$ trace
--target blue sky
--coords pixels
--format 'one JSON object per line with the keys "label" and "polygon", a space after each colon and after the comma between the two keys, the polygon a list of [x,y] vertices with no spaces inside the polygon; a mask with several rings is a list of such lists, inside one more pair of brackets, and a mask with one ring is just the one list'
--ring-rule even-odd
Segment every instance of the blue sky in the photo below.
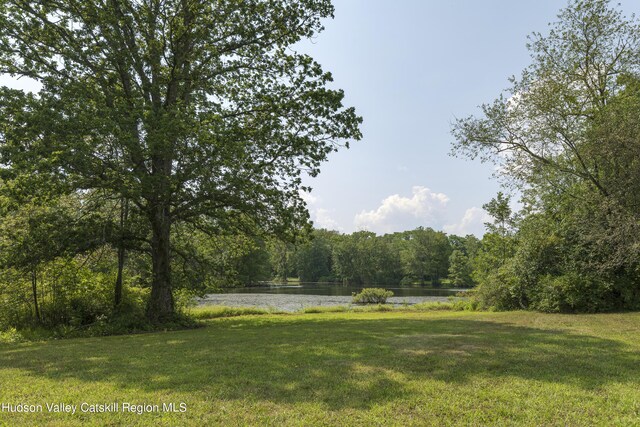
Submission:
{"label": "blue sky", "polygon": [[[381,233],[406,230],[420,226],[431,227],[456,234],[483,233],[484,212],[480,207],[496,195],[500,185],[491,177],[494,166],[448,156],[451,146],[450,125],[455,118],[477,113],[479,104],[491,101],[509,86],[508,77],[519,74],[531,61],[526,47],[527,35],[534,31],[544,32],[567,2],[557,0],[398,0],[335,0],[335,20],[326,20],[325,29],[312,43],[303,43],[299,49],[314,57],[325,69],[333,73],[335,86],[345,90],[347,105],[352,105],[363,118],[363,139],[350,148],[333,154],[318,177],[306,182],[314,189],[308,199],[311,215],[317,227],[326,227],[348,232],[364,229]],[[620,7],[626,15],[640,12],[640,2],[623,0]]]}
{"label": "blue sky", "polygon": [[[481,206],[495,196],[500,186],[491,176],[494,166],[448,156],[451,146],[450,125],[454,119],[478,112],[477,106],[492,100],[508,87],[508,77],[519,73],[531,62],[526,47],[526,37],[533,31],[544,31],[566,2],[561,0],[335,0],[335,19],[325,21],[325,30],[312,41],[302,43],[297,47],[313,57],[334,75],[334,87],[344,89],[346,96],[345,104],[354,107],[363,118],[363,140],[353,144],[351,149],[332,154],[318,177],[305,180],[314,190],[306,197],[314,225],[349,232],[366,229],[380,234],[423,226],[458,234],[472,233],[482,235],[485,216]],[[621,0],[621,9],[627,14],[640,12],[640,3],[636,0]],[[16,82],[0,74],[0,84],[29,89],[33,87],[28,81]]]}

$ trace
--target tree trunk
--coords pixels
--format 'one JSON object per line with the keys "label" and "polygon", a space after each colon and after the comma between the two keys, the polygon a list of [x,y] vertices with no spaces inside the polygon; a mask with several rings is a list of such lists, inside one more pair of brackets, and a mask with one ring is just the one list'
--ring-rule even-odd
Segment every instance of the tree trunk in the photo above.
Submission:
{"label": "tree trunk", "polygon": [[124,242],[125,236],[125,227],[128,217],[128,199],[122,199],[121,203],[120,226],[120,237],[118,247],[118,261],[117,274],[114,292],[114,307],[116,308],[122,303],[123,283],[123,271],[125,260],[125,255],[126,255]]}
{"label": "tree trunk", "polygon": [[147,308],[147,317],[153,322],[160,322],[169,320],[173,317],[174,311],[174,302],[172,292],[170,274],[170,222],[169,207],[159,203],[158,206],[154,207],[151,219],[153,235],[151,248],[152,256],[152,286]]}
{"label": "tree trunk", "polygon": [[31,275],[32,285],[32,289],[34,304],[35,315],[38,322],[38,323],[42,323],[42,320],[40,312],[38,303],[37,284],[37,275],[35,267],[32,270]]}
{"label": "tree trunk", "polygon": [[117,254],[118,261],[117,274],[114,291],[114,307],[116,308],[120,305],[122,301],[123,285],[123,272],[125,257],[125,251],[123,246],[121,242],[118,248],[118,256]]}

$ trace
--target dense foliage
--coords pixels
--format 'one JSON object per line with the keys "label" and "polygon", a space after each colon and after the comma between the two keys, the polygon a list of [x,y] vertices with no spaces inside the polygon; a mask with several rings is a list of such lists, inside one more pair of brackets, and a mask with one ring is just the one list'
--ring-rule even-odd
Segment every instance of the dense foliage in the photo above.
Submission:
{"label": "dense foliage", "polygon": [[[42,85],[37,94],[1,88],[0,121],[0,154],[1,176],[12,197],[50,201],[55,194],[100,194],[104,206],[108,200],[119,201],[122,229],[118,256],[121,266],[126,250],[138,250],[150,255],[150,294],[146,312],[150,320],[163,321],[173,317],[175,278],[172,274],[177,247],[174,236],[188,226],[213,237],[228,232],[254,234],[265,233],[289,237],[307,226],[308,214],[300,197],[302,172],[315,175],[328,154],[360,136],[358,115],[342,105],[343,92],[328,87],[332,79],[313,59],[290,48],[301,39],[312,37],[322,30],[321,19],[333,16],[330,0],[300,0],[284,2],[270,0],[234,1],[163,1],[79,2],[71,0],[30,2],[18,0],[0,2],[0,72],[32,78]],[[136,218],[137,227],[125,227],[130,218]],[[136,230],[132,237],[123,230]]]}
{"label": "dense foliage", "polygon": [[[471,261],[479,254],[480,241],[472,235],[464,237],[446,234],[432,229],[419,227],[413,230],[379,236],[372,232],[362,231],[346,234],[324,230],[314,230],[309,242],[288,248],[285,256],[275,253],[272,258],[287,259],[289,267],[276,266],[280,271],[284,270],[303,281],[319,282],[332,282],[356,285],[387,284],[396,285],[427,284],[438,286],[442,284],[443,280],[456,275],[460,271],[471,271]],[[474,283],[469,274],[449,283],[454,286],[471,287]],[[455,263],[453,274],[450,265],[451,261]]]}
{"label": "dense foliage", "polygon": [[640,26],[636,17],[626,18],[606,0],[572,1],[559,15],[548,34],[533,33],[529,46],[533,62],[518,78],[514,78],[507,94],[482,107],[482,116],[463,119],[454,124],[453,133],[457,141],[454,152],[497,162],[501,176],[523,194],[524,208],[518,218],[513,217],[502,194],[484,208],[496,219],[483,239],[484,254],[472,276],[480,283],[476,295],[484,305],[503,309],[526,308],[547,311],[598,311],[618,309],[640,309],[640,143]]}
{"label": "dense foliage", "polygon": [[3,191],[12,198],[50,204],[60,195],[90,195],[97,203],[92,208],[112,213],[105,219],[120,225],[112,237],[118,247],[118,290],[122,283],[122,266],[126,253],[135,250],[150,256],[148,318],[156,322],[170,319],[174,316],[175,258],[181,255],[176,236],[191,231],[215,237],[226,234],[267,234],[290,238],[308,226],[308,213],[301,197],[303,172],[315,176],[329,153],[360,137],[360,117],[342,104],[343,91],[329,88],[332,77],[316,61],[291,47],[302,39],[312,37],[322,30],[321,20],[334,14],[330,0],[170,1],[135,1],[100,2],[11,0],[0,2],[0,72],[36,80],[42,87],[36,94],[0,87],[0,177]]}
{"label": "dense foliage", "polygon": [[0,87],[0,329],[21,328],[124,330],[143,329],[160,320],[175,319],[182,302],[224,286],[250,285],[273,279],[362,285],[442,285],[473,288],[474,303],[484,308],[587,312],[640,308],[640,24],[636,18],[625,18],[608,0],[572,0],[546,34],[533,33],[528,46],[533,62],[496,101],[483,106],[481,116],[461,119],[453,125],[454,153],[496,162],[505,184],[522,196],[522,211],[513,213],[510,196],[501,192],[482,207],[493,217],[483,238],[452,236],[426,227],[380,236],[363,230],[351,234],[311,229],[302,194],[301,173],[315,175],[330,152],[360,136],[358,115],[342,105],[343,92],[327,88],[332,77],[310,58],[289,49],[292,44],[321,30],[320,20],[334,11],[328,1],[302,0],[287,2],[256,0],[244,2],[200,2],[114,2],[105,7],[74,1],[0,1],[0,72],[36,79],[43,86],[37,94]]}
{"label": "dense foliage", "polygon": [[[306,241],[294,245],[272,237],[252,238],[242,234],[211,236],[198,230],[182,229],[174,237],[174,250],[177,254],[172,267],[175,286],[179,289],[179,307],[185,307],[193,296],[216,291],[223,287],[249,286],[272,280],[283,281],[294,279],[306,282],[328,282],[356,285],[423,285],[469,287],[474,285],[472,267],[484,254],[482,242],[473,236],[449,236],[429,228],[419,228],[414,230],[380,236],[370,232],[341,233],[327,230],[314,230]],[[117,224],[110,224],[110,231],[104,216],[88,217],[74,222],[72,217],[75,210],[64,211],[62,205],[39,211],[27,206],[4,217],[0,242],[0,299],[4,309],[0,314],[0,330],[12,327],[25,328],[36,327],[77,329],[101,327],[102,323],[117,322],[124,331],[150,327],[145,318],[144,303],[149,297],[150,268],[148,257],[134,251],[128,255],[121,275],[124,279],[120,304],[114,306],[114,287],[119,273],[117,247],[109,242],[120,234]],[[56,233],[71,233],[70,223],[74,224],[75,234],[65,234],[67,239],[55,239]],[[74,245],[77,240],[91,246],[79,251]],[[66,252],[52,245],[67,242]]]}

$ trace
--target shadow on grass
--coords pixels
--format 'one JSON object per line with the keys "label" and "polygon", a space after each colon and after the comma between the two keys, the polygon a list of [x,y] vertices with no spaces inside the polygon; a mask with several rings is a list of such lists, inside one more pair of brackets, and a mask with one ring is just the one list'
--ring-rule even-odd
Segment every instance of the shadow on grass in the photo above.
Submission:
{"label": "shadow on grass", "polygon": [[217,321],[205,329],[143,335],[72,340],[0,347],[0,366],[28,371],[32,375],[58,380],[69,378],[89,382],[110,382],[122,388],[156,391],[172,390],[190,393],[208,399],[240,399],[263,400],[281,403],[319,402],[331,409],[352,408],[368,408],[378,402],[400,399],[410,391],[408,380],[441,380],[455,385],[484,377],[499,381],[514,377],[595,389],[612,382],[640,382],[640,356],[635,348],[610,339],[468,319],[380,319],[282,318],[275,320],[260,318],[237,318]]}

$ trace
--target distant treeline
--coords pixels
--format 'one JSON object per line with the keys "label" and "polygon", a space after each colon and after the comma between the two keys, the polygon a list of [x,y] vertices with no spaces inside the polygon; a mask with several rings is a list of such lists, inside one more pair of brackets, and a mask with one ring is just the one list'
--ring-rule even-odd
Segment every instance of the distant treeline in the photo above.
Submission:
{"label": "distant treeline", "polygon": [[413,230],[378,236],[373,232],[363,231],[347,234],[316,228],[307,242],[297,245],[280,242],[259,243],[245,256],[240,260],[237,279],[239,283],[248,284],[271,279],[284,281],[294,277],[304,282],[332,282],[361,285],[382,284],[426,284],[439,285],[446,279],[451,286],[468,287],[473,285],[472,274],[473,264],[481,250],[482,244],[473,234],[463,237],[452,235],[448,236],[443,232],[421,227]]}
{"label": "distant treeline", "polygon": [[[460,237],[425,228],[378,236],[371,232],[361,231],[348,234],[314,228],[289,242],[262,234],[229,233],[212,236],[197,229],[176,228],[171,263],[177,306],[182,307],[196,296],[228,287],[253,285],[272,280],[281,281],[296,278],[304,282],[330,282],[361,285],[425,284],[469,287],[474,285],[474,271],[483,269],[488,259],[495,259],[500,250],[472,236]],[[145,327],[145,304],[149,297],[152,265],[145,253],[132,246],[124,259],[118,258],[118,240],[123,235],[117,225],[110,225],[101,215],[101,210],[81,221],[72,220],[82,199],[77,195],[48,206],[24,205],[4,213],[0,228],[0,331],[15,327],[80,328],[89,325],[123,331]],[[133,236],[133,225],[126,232]],[[114,298],[119,303],[114,310]],[[136,223],[130,214],[129,221]]]}

